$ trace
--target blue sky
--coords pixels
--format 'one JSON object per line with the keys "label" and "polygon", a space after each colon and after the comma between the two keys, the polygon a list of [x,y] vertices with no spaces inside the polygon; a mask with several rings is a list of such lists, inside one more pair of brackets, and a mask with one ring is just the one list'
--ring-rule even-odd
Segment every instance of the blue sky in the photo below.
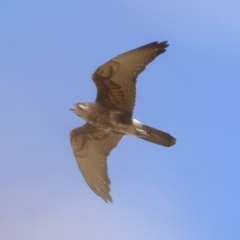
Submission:
{"label": "blue sky", "polygon": [[[174,0],[164,1],[153,0],[143,1],[54,1],[10,1],[3,0],[0,4],[0,105],[1,112],[0,127],[0,238],[5,240],[80,239],[93,240],[97,239],[134,240],[148,239],[187,240],[220,240],[227,239],[236,240],[240,238],[239,176],[240,163],[239,143],[240,61],[239,1],[178,1]],[[68,110],[75,102],[94,101],[97,91],[91,79],[92,72],[104,62],[121,53],[151,42],[169,40],[170,45],[166,52],[149,65],[138,79],[136,107],[134,117],[147,124],[168,132],[177,138],[177,144],[171,148],[165,148],[131,137],[125,137],[109,157],[108,165],[114,204],[106,204],[90,190],[83,179],[75,161],[69,142],[69,131],[85,122]]]}

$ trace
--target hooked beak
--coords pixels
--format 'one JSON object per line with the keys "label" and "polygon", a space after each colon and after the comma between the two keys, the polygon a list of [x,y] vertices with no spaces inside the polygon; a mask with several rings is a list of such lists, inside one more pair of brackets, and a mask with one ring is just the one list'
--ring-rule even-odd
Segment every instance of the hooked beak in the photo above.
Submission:
{"label": "hooked beak", "polygon": [[69,109],[72,111],[76,110],[76,107],[74,106]]}

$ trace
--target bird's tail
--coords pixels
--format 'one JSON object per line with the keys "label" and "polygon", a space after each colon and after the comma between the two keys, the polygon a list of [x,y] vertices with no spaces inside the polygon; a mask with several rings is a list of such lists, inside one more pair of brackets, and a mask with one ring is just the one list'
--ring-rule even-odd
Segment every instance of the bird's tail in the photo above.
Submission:
{"label": "bird's tail", "polygon": [[172,146],[176,143],[176,139],[169,134],[160,130],[154,128],[143,124],[135,119],[132,119],[132,122],[138,132],[139,130],[146,133],[144,134],[146,135],[138,135],[138,137],[144,140],[160,145],[168,147]]}

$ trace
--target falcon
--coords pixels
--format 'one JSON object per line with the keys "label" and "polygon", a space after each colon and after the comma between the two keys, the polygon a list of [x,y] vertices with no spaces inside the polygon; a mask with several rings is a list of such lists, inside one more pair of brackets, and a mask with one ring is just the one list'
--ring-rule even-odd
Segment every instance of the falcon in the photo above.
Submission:
{"label": "falcon", "polygon": [[114,147],[116,147],[124,135],[131,135],[150,142],[167,147],[174,146],[176,139],[167,133],[144,124],[133,118],[133,110],[135,105],[136,93],[136,84],[138,75],[145,69],[146,65],[152,61],[159,55],[165,52],[168,46],[167,41],[162,42],[153,42],[122,54],[108,61],[102,65],[93,73],[92,77],[97,89],[97,96],[95,102],[76,103],[70,110],[86,121],[84,125],[78,128],[73,129],[70,133],[70,140],[75,158],[84,178],[91,189],[106,202],[112,202],[112,198],[110,194],[110,180],[107,171],[107,158]]}

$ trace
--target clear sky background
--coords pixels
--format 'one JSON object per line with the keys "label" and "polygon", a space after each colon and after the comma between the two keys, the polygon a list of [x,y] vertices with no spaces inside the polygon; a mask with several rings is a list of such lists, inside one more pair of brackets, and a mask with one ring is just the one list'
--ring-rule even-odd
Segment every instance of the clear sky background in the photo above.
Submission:
{"label": "clear sky background", "polygon": [[[0,208],[0,239],[5,240],[79,240],[111,239],[118,240],[181,240],[240,240],[240,163],[239,135],[240,131],[240,2],[236,0],[183,1],[137,0],[93,1],[31,0],[14,1],[1,0],[0,5]],[[68,109],[77,102],[95,101],[96,89],[90,77],[96,68],[109,59],[124,52],[151,42],[166,40],[171,44],[166,52],[154,60],[138,78],[136,107],[134,117],[147,124],[168,132],[177,138],[177,144],[171,148],[165,148],[131,137],[125,137],[109,157],[108,164],[113,200],[113,204],[107,204],[90,190],[79,171],[70,146],[69,135],[70,130],[85,123]]]}

